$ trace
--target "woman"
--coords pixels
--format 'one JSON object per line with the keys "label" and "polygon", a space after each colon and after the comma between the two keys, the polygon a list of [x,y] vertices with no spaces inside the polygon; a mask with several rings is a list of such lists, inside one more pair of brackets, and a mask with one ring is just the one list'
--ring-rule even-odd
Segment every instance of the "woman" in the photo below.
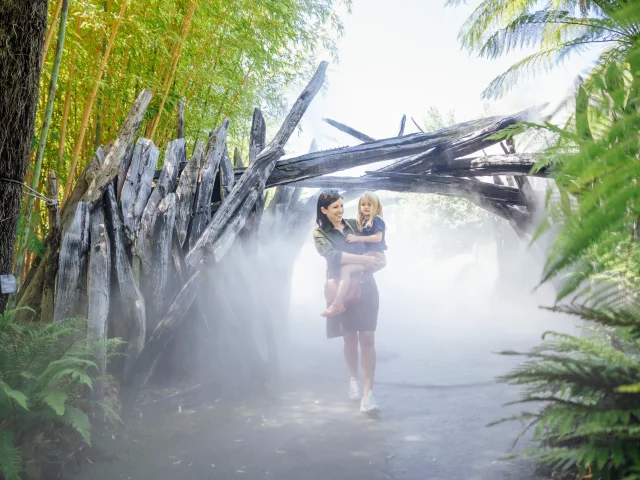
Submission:
{"label": "woman", "polygon": [[[380,410],[372,392],[376,361],[375,340],[379,302],[378,290],[373,275],[369,272],[364,272],[360,283],[361,293],[358,299],[353,301],[344,312],[327,319],[327,336],[330,338],[342,335],[344,339],[344,354],[350,373],[349,398],[353,400],[361,399],[361,412],[372,413]],[[335,190],[325,190],[318,197],[316,227],[313,234],[314,242],[318,253],[327,260],[327,279],[339,280],[340,266],[346,264],[357,264],[378,267],[380,261],[378,257],[365,255],[362,242],[347,243],[346,235],[356,234],[356,220],[343,220],[344,208],[342,196]],[[358,344],[360,347],[364,395],[361,397],[358,381]]]}

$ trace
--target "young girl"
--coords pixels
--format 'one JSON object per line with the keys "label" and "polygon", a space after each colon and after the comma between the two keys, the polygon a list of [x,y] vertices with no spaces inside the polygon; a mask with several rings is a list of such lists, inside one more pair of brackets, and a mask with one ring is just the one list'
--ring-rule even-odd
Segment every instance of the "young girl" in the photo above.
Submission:
{"label": "young girl", "polygon": [[373,193],[367,192],[359,198],[357,224],[359,235],[350,234],[346,236],[347,243],[363,242],[365,250],[367,255],[374,255],[380,259],[379,265],[374,269],[362,265],[350,264],[342,266],[340,272],[340,280],[335,298],[332,304],[320,315],[328,317],[344,312],[345,308],[343,301],[348,291],[353,276],[366,271],[378,271],[386,266],[386,260],[384,252],[387,248],[385,240],[385,224],[382,218],[382,206],[377,196]]}

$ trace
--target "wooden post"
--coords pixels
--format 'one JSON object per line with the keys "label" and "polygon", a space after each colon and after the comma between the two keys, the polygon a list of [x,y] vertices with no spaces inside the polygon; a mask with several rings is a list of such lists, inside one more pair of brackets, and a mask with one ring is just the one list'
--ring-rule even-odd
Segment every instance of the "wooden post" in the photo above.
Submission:
{"label": "wooden post", "polygon": [[176,192],[177,199],[176,214],[176,220],[177,236],[180,246],[184,245],[188,230],[193,214],[194,204],[198,183],[198,178],[201,164],[204,152],[204,146],[203,142],[198,142],[193,155],[181,174]]}
{"label": "wooden post", "polygon": [[[91,336],[99,342],[98,351],[98,376],[102,378],[106,374],[107,356],[106,342],[107,338],[107,320],[109,311],[111,284],[111,261],[110,240],[107,229],[102,205],[98,205],[93,211],[91,217],[91,249],[89,265],[88,325]],[[92,395],[93,400],[103,401],[104,395],[103,390],[104,386],[102,380],[97,380],[94,384]]]}
{"label": "wooden post", "polygon": [[82,199],[92,204],[100,199],[113,177],[119,174],[121,165],[125,159],[129,158],[134,146],[133,142],[152,96],[151,92],[145,89],[140,94],[132,106],[128,115],[123,124],[115,141],[99,171],[92,181]]}
{"label": "wooden post", "polygon": [[165,158],[162,171],[155,188],[151,194],[145,207],[140,221],[139,232],[136,244],[136,252],[141,261],[143,271],[148,275],[151,265],[150,251],[152,242],[152,235],[157,213],[157,208],[161,201],[166,195],[175,190],[177,180],[178,168],[179,163],[186,159],[186,143],[184,139],[179,139],[168,143],[165,154]]}
{"label": "wooden post", "polygon": [[126,355],[124,370],[125,375],[128,373],[144,346],[145,338],[145,302],[134,280],[133,273],[124,242],[124,229],[113,186],[109,185],[104,197],[104,202],[109,234],[111,241],[112,271],[115,276],[115,283],[117,287],[117,299],[121,305],[122,315],[116,318],[113,327],[113,331],[115,336],[127,342],[125,351]]}
{"label": "wooden post", "polygon": [[81,201],[77,206],[73,222],[63,237],[59,257],[59,265],[53,321],[58,322],[68,318],[86,318],[87,313],[86,307],[87,256],[89,249],[89,204]]}
{"label": "wooden post", "polygon": [[135,237],[142,215],[151,195],[152,189],[152,182],[155,169],[159,155],[159,151],[153,143],[147,139],[140,138],[137,142],[133,154],[131,164],[127,172],[120,198],[120,205],[122,210],[125,232],[125,237],[128,244],[133,244]]}
{"label": "wooden post", "polygon": [[210,135],[206,151],[204,157],[203,164],[197,197],[195,201],[195,210],[191,224],[191,228],[189,234],[189,244],[190,248],[195,244],[211,219],[211,202],[215,180],[221,160],[226,150],[226,138],[230,122],[229,118],[225,119],[220,127]]}
{"label": "wooden post", "polygon": [[151,265],[148,280],[149,291],[147,309],[146,329],[148,337],[151,334],[164,314],[172,299],[169,296],[169,285],[172,261],[172,236],[175,224],[176,206],[176,193],[169,193],[159,204],[153,232],[153,243],[151,247]]}
{"label": "wooden post", "polygon": [[220,166],[221,176],[222,198],[224,202],[224,200],[232,190],[234,183],[234,172],[230,157],[227,148],[225,147],[223,155]]}

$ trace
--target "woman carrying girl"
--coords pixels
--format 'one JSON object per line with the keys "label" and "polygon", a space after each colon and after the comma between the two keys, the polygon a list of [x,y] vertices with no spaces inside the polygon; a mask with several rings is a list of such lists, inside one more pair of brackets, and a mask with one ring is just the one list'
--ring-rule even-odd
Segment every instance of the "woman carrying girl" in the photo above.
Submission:
{"label": "woman carrying girl", "polygon": [[[376,361],[375,342],[375,335],[379,305],[379,294],[372,272],[383,267],[379,254],[368,255],[365,246],[368,242],[356,242],[347,240],[348,235],[359,236],[357,219],[343,219],[344,210],[343,199],[337,190],[325,190],[320,194],[317,204],[317,227],[312,234],[317,252],[327,260],[327,286],[340,280],[342,267],[346,265],[354,265],[362,268],[361,277],[358,285],[360,292],[346,310],[327,319],[327,338],[344,336],[344,354],[350,373],[349,398],[353,400],[361,399],[360,410],[366,413],[379,412],[379,407],[373,395],[373,384]],[[362,396],[358,380],[359,347],[362,366],[362,380],[364,392]]]}
{"label": "woman carrying girl", "polygon": [[375,194],[367,192],[361,196],[358,203],[357,234],[347,234],[346,239],[347,243],[363,242],[366,255],[376,256],[380,261],[379,266],[375,268],[354,264],[347,264],[342,266],[340,272],[340,280],[334,300],[321,315],[327,317],[339,314],[345,311],[344,301],[353,280],[357,280],[360,274],[368,270],[373,272],[382,269],[386,264],[385,250],[387,249],[385,238],[385,224],[382,218],[382,206],[378,198]]}

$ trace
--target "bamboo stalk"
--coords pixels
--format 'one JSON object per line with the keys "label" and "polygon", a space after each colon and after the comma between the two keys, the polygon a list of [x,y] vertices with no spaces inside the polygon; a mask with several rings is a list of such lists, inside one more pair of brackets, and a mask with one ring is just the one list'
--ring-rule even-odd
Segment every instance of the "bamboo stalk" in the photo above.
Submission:
{"label": "bamboo stalk", "polygon": [[[227,6],[218,20],[215,26],[211,32],[206,42],[205,41],[195,57],[196,60],[200,60],[204,57],[204,53],[209,46],[220,26],[226,17],[227,11],[229,7]],[[188,86],[195,72],[195,67],[189,74],[183,86],[179,96],[181,98],[185,98],[185,93]],[[221,49],[222,43],[223,42],[219,42],[218,49],[214,63],[214,70],[215,70],[219,56],[225,49]]]}
{"label": "bamboo stalk", "polygon": [[168,97],[176,70],[179,59],[181,55],[185,40],[190,28],[193,17],[198,4],[198,0],[192,0],[183,20],[183,24],[181,34],[181,39],[179,43],[177,51],[172,60],[171,68],[167,76],[166,85],[161,100],[160,106],[151,128],[148,138],[152,140],[154,136],[160,121],[166,101]]}
{"label": "bamboo stalk", "polygon": [[232,101],[232,102],[225,115],[225,117],[230,116],[231,113],[236,104],[239,97],[240,93],[253,69],[253,65],[251,66],[250,66],[248,70],[240,84],[238,89]]}
{"label": "bamboo stalk", "polygon": [[[62,0],[62,8],[58,33],[56,51],[52,69],[47,102],[45,110],[45,114],[40,134],[37,154],[31,181],[31,188],[39,191],[40,183],[40,177],[45,148],[52,116],[57,86],[57,82],[61,63],[65,40],[69,4],[70,0]],[[26,249],[28,233],[30,228],[30,219],[34,204],[34,197],[30,194],[27,199],[24,232],[18,250],[16,269],[19,279],[23,265],[24,250]]]}
{"label": "bamboo stalk", "polygon": [[129,0],[123,0],[118,16],[115,19],[111,35],[94,81],[93,89],[84,110],[82,121],[80,129],[72,157],[72,164],[67,179],[63,201],[64,202],[71,192],[72,182],[77,166],[79,156],[84,142],[91,113],[96,96],[100,86],[100,82],[113,46],[116,37]]}
{"label": "bamboo stalk", "polygon": [[56,24],[59,16],[62,9],[63,4],[63,0],[58,0],[54,14],[52,18],[51,24],[47,32],[44,45],[42,50],[43,54],[42,59],[42,63],[41,67],[43,67],[46,59],[49,46],[52,39]]}

